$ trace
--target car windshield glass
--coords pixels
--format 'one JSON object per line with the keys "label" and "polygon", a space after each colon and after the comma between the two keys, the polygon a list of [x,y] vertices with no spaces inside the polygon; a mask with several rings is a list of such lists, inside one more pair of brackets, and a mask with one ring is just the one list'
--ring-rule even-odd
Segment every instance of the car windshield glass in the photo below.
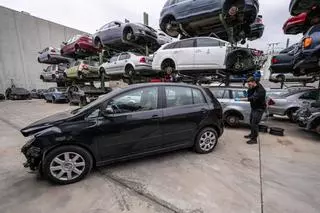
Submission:
{"label": "car windshield glass", "polygon": [[64,92],[68,89],[66,88],[57,88],[57,91],[62,92]]}

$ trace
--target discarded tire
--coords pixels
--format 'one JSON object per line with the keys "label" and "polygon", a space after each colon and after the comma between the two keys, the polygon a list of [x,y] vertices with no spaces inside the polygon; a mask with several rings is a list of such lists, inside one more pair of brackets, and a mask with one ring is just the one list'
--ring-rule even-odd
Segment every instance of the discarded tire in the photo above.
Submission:
{"label": "discarded tire", "polygon": [[269,127],[265,125],[259,125],[259,131],[263,133],[268,133]]}
{"label": "discarded tire", "polygon": [[271,127],[270,130],[269,134],[270,133],[272,135],[280,136],[284,136],[284,129],[276,127]]}

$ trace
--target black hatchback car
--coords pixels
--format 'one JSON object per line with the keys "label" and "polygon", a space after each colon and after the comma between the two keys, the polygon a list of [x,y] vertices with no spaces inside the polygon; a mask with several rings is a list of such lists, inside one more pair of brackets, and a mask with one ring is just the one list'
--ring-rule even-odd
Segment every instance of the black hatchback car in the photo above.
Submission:
{"label": "black hatchback car", "polygon": [[191,147],[198,153],[202,154],[211,152],[215,147],[223,131],[222,111],[221,106],[209,89],[185,84],[163,83],[136,84],[127,88],[113,91],[95,101],[83,108],[68,112],[57,114],[36,122],[21,130],[24,136],[35,135],[21,148],[28,161],[23,165],[33,170],[38,169],[49,180],[59,184],[67,184],[77,182],[86,176],[94,166],[101,166],[115,161],[124,160],[164,152]]}

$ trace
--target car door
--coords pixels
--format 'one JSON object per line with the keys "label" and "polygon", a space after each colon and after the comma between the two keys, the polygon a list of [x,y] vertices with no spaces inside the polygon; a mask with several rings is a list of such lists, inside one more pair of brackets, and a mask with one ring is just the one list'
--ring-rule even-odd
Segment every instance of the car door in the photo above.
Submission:
{"label": "car door", "polygon": [[128,61],[127,61],[129,54],[127,53],[122,53],[122,55],[121,53],[117,62],[117,72],[123,74],[125,73],[125,67]]}
{"label": "car door", "polygon": [[160,149],[162,145],[162,131],[159,127],[160,119],[162,119],[163,109],[160,108],[161,104],[161,100],[159,94],[159,87],[155,86],[149,86],[131,90],[118,95],[105,103],[103,110],[105,110],[105,115],[100,118],[99,131],[100,131],[95,138],[99,144],[98,148],[101,152],[101,156],[105,161],[111,158],[141,153]]}
{"label": "car door", "polygon": [[51,73],[52,65],[49,66],[44,70],[43,75],[44,79],[47,80],[51,80]]}
{"label": "car door", "polygon": [[221,10],[222,6],[222,1],[220,0],[193,0],[192,3],[191,11],[190,12],[195,15],[200,14],[201,14],[212,11]]}
{"label": "car door", "polygon": [[176,64],[176,68],[179,70],[189,70],[194,69],[194,51],[195,39],[188,39],[180,41],[175,45],[175,49],[173,49],[171,50],[172,54],[172,56],[175,60]]}
{"label": "car door", "polygon": [[67,70],[67,76],[72,78],[76,78],[77,76],[78,69],[81,63],[81,61],[76,61],[72,67]]}
{"label": "car door", "polygon": [[171,3],[171,7],[174,12],[175,12],[176,18],[177,19],[182,19],[191,15],[190,13],[192,8],[193,0],[173,0]]}
{"label": "car door", "polygon": [[112,57],[106,67],[106,73],[110,75],[118,74],[118,60],[119,56],[116,56]]}
{"label": "car door", "polygon": [[186,146],[191,145],[194,141],[194,137],[200,126],[202,121],[208,116],[209,110],[209,106],[206,102],[203,94],[201,90],[197,89],[192,89],[191,87],[181,86],[163,86],[163,92],[165,96],[165,101],[164,105],[163,118],[160,125],[163,130],[163,147],[171,147]]}
{"label": "car door", "polygon": [[199,68],[206,69],[224,69],[225,65],[224,64],[227,50],[226,43],[220,41],[213,38],[200,38],[196,39],[196,44],[194,58],[194,65]]}

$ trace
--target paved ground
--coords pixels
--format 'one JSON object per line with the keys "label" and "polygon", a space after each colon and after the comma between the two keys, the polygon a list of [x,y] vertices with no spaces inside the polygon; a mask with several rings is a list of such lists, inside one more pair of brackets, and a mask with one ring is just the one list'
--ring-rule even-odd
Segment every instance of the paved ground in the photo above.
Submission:
{"label": "paved ground", "polygon": [[279,118],[269,121],[269,125],[285,127],[287,131],[285,137],[278,137],[265,134],[260,136],[261,148],[261,153],[258,145],[248,146],[242,136],[247,133],[247,129],[227,129],[215,151],[207,155],[199,155],[187,150],[131,161],[97,169],[86,179],[76,184],[65,186],[55,186],[37,178],[34,174],[28,173],[22,166],[24,159],[20,152],[20,147],[24,144],[25,140],[18,130],[30,123],[47,115],[71,108],[65,104],[48,104],[38,100],[30,101],[0,102],[0,163],[0,213],[41,212],[49,213],[62,212],[104,213],[133,212],[141,213],[164,212],[183,212],[252,213],[264,212],[277,213],[299,213],[303,212],[314,213],[319,212],[320,206],[319,194],[320,190],[320,137],[316,135],[299,130],[296,125],[290,123],[286,120]]}

